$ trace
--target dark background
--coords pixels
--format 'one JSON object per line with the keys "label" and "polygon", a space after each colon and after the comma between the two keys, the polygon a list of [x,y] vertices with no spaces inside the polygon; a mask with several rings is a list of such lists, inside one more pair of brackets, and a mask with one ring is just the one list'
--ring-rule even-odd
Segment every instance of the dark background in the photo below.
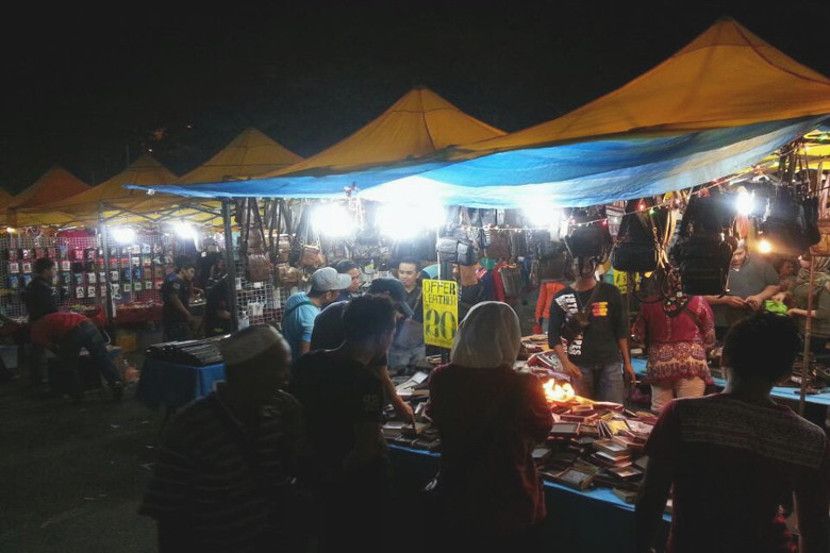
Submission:
{"label": "dark background", "polygon": [[132,159],[147,149],[178,174],[198,165],[248,125],[258,127],[293,151],[306,157],[343,138],[379,114],[414,85],[425,84],[475,117],[510,132],[551,119],[619,86],[668,57],[722,16],[729,14],[776,47],[823,74],[830,74],[830,1],[780,3],[774,8],[762,7],[761,2],[696,4],[618,2],[605,6],[603,2],[387,2],[272,2],[263,7],[242,3],[224,3],[222,7],[111,3],[108,8],[76,5],[56,9],[41,2],[4,21],[1,33],[3,66],[0,185],[15,193],[29,184],[53,164],[62,164],[89,183],[98,183],[124,168],[128,152]]}

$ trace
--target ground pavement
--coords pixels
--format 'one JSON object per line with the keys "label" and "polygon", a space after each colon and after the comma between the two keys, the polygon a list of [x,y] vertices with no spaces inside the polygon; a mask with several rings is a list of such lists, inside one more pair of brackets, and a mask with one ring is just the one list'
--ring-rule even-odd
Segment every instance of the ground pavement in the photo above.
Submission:
{"label": "ground pavement", "polygon": [[89,391],[81,404],[75,404],[67,399],[33,399],[26,396],[25,377],[9,383],[0,383],[0,552],[45,552],[155,552],[155,529],[152,521],[136,514],[141,495],[149,476],[161,420],[159,415],[133,399],[134,387],[129,388],[122,403],[113,403],[105,388],[101,393]]}

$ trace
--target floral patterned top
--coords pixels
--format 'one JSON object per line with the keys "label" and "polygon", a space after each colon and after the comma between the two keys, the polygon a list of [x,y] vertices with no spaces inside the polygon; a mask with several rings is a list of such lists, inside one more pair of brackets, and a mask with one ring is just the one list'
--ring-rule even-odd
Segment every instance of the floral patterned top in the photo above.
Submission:
{"label": "floral patterned top", "polygon": [[649,358],[645,383],[667,385],[681,379],[699,377],[709,384],[713,382],[708,366],[706,352],[715,345],[714,317],[710,305],[700,296],[692,296],[684,308],[672,316],[667,314],[662,302],[642,304],[640,312],[633,326],[632,333],[638,341],[647,343]]}

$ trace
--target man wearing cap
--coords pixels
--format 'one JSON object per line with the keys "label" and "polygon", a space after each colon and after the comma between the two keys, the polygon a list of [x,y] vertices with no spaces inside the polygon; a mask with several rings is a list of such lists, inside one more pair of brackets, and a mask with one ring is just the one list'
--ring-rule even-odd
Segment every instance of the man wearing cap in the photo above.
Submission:
{"label": "man wearing cap", "polygon": [[[322,310],[315,320],[310,346],[311,351],[323,349],[330,350],[338,348],[345,341],[346,335],[343,314],[350,301],[339,301],[329,305]],[[407,297],[403,284],[395,278],[380,278],[373,281],[367,291],[367,295],[376,295],[388,298],[392,301],[396,311],[396,320],[401,321],[411,317],[413,313],[406,301]],[[410,421],[414,420],[414,413],[410,405],[399,397],[387,370],[387,352],[384,352],[370,363],[372,369],[376,371],[383,384],[386,397],[393,405],[400,416]]]}
{"label": "man wearing cap", "polygon": [[395,308],[386,297],[371,294],[349,301],[343,313],[345,341],[334,350],[317,350],[302,356],[294,365],[291,389],[304,407],[316,478],[311,482],[321,496],[323,526],[320,551],[382,551],[389,545],[382,532],[392,527],[384,524],[388,512],[389,487],[389,461],[381,430],[383,422],[383,384],[372,364],[389,349],[395,330]]}
{"label": "man wearing cap", "polygon": [[255,325],[236,333],[218,344],[226,365],[226,381],[213,393],[187,406],[169,423],[163,435],[156,464],[139,512],[156,519],[160,553],[185,551],[220,552],[299,551],[303,540],[302,519],[307,523],[311,516],[297,500],[293,482],[297,474],[304,442],[301,408],[296,399],[282,389],[287,382],[290,351],[285,341],[270,325]]}
{"label": "man wearing cap", "polygon": [[282,321],[282,331],[291,348],[292,357],[295,361],[303,354],[309,351],[315,320],[322,308],[336,301],[341,291],[348,289],[352,282],[351,277],[347,274],[340,274],[333,268],[327,267],[316,270],[311,277],[311,289],[307,292],[302,292],[292,295],[286,302],[284,309]]}

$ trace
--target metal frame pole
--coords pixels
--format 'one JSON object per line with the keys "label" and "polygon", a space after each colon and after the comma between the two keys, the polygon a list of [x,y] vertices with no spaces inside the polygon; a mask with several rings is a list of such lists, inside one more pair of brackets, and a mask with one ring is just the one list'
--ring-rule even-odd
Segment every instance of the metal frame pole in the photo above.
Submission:
{"label": "metal frame pole", "polygon": [[98,225],[101,244],[103,251],[105,275],[105,307],[107,318],[108,331],[114,340],[114,318],[115,316],[112,289],[110,279],[110,257],[108,233],[103,214],[103,210],[99,204],[99,221]]}
{"label": "metal frame pole", "polygon": [[236,266],[234,252],[230,204],[231,200],[227,199],[222,199],[222,216],[224,228],[225,244],[225,259],[227,274],[228,284],[227,288],[228,292],[227,302],[231,313],[232,329],[234,331],[238,330],[238,323],[239,316],[237,307],[236,282]]}
{"label": "metal frame pole", "polygon": [[815,283],[815,257],[811,254],[807,308],[807,317],[805,318],[804,341],[804,345],[802,365],[799,407],[799,414],[803,416],[805,411],[806,399],[806,390],[809,374],[809,370],[811,362],[811,347],[813,300],[813,290]]}

